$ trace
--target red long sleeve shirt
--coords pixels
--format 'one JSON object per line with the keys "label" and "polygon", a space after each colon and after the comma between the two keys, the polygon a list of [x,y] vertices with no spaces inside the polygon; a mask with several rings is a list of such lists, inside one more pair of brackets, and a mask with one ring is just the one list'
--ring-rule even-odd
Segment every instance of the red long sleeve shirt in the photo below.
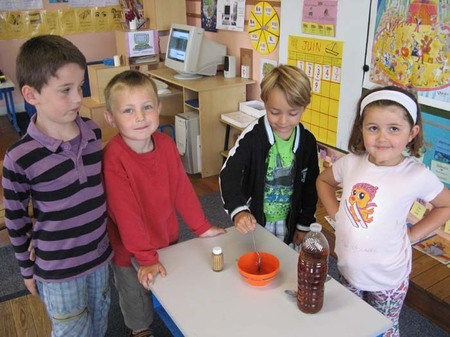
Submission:
{"label": "red long sleeve shirt", "polygon": [[200,235],[209,229],[211,225],[204,214],[197,196],[184,169],[176,146],[171,138],[159,132],[155,132],[152,136],[154,144],[154,151],[147,153],[139,154],[130,149],[119,135],[115,136],[108,144],[104,151],[103,169],[109,216],[108,231],[115,255],[113,261],[116,265],[125,266],[131,266],[131,257],[135,257],[139,265],[147,266],[158,262],[157,249],[165,247],[178,240],[178,228],[177,211],[195,234]]}

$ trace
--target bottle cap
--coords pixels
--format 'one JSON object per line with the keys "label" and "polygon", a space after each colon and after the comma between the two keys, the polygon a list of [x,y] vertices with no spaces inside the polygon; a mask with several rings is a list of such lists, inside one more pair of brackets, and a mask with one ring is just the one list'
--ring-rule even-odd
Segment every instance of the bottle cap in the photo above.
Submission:
{"label": "bottle cap", "polygon": [[216,255],[222,254],[222,248],[219,246],[217,246],[213,248],[212,253]]}
{"label": "bottle cap", "polygon": [[318,223],[314,223],[310,225],[310,231],[315,232],[321,232],[322,228],[322,225]]}

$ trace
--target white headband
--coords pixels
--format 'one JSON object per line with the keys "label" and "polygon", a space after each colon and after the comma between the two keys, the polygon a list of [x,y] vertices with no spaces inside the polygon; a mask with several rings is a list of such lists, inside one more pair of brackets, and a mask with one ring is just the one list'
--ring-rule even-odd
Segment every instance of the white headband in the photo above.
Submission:
{"label": "white headband", "polygon": [[414,124],[416,123],[417,115],[417,104],[412,98],[405,94],[397,91],[389,90],[381,90],[372,93],[368,95],[362,100],[361,104],[360,115],[366,106],[371,103],[376,101],[383,100],[390,100],[396,102],[404,107],[412,117]]}

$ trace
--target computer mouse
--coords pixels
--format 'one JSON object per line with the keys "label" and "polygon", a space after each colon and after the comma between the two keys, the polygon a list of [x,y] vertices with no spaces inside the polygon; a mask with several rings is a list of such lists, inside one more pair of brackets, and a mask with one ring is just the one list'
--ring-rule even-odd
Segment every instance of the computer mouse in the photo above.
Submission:
{"label": "computer mouse", "polygon": [[159,89],[158,90],[158,95],[162,95],[171,93],[170,89],[166,88],[161,88]]}

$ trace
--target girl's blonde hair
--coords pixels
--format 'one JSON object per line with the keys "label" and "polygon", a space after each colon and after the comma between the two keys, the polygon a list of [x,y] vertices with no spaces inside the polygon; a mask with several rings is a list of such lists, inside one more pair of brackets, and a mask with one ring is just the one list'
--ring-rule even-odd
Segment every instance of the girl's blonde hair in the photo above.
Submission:
{"label": "girl's blonde hair", "polygon": [[261,83],[261,92],[260,96],[263,102],[267,103],[270,92],[275,88],[278,88],[285,93],[288,104],[293,107],[305,107],[310,103],[311,97],[311,90],[310,81],[306,74],[299,68],[289,65],[279,65],[267,73],[264,77]]}
{"label": "girl's blonde hair", "polygon": [[[406,147],[410,155],[415,157],[419,157],[422,155],[423,139],[422,122],[419,105],[416,96],[411,92],[402,88],[394,86],[386,86],[373,89],[366,93],[359,99],[355,118],[351,132],[348,145],[348,150],[355,154],[364,154],[366,150],[363,140],[362,130],[362,126],[364,119],[364,112],[366,108],[375,106],[380,107],[396,106],[401,107],[404,112],[404,118],[409,122],[411,129],[414,125],[418,125],[420,129],[417,135],[408,143]],[[411,115],[403,105],[393,99],[382,99],[374,101],[366,105],[362,112],[361,109],[361,102],[369,95],[375,92],[384,91],[395,91],[405,95],[414,101],[417,109],[417,115],[415,123]]]}

